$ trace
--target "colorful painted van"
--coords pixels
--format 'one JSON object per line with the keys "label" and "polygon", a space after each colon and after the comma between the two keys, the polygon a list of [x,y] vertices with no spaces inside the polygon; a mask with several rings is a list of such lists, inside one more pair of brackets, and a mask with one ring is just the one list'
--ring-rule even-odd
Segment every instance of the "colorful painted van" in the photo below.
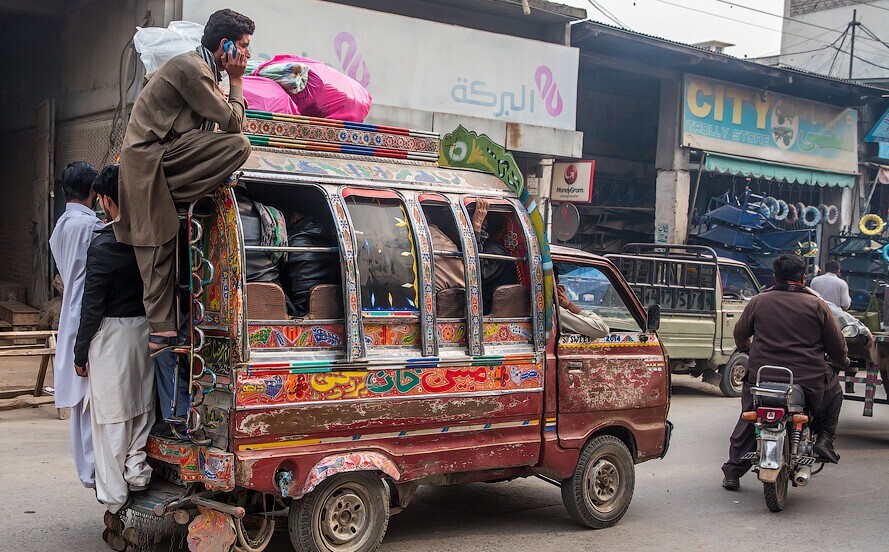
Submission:
{"label": "colorful painted van", "polygon": [[[295,550],[371,551],[381,543],[390,516],[407,506],[419,485],[443,485],[538,476],[560,487],[569,515],[590,528],[615,525],[629,507],[634,487],[634,464],[664,456],[669,443],[669,370],[656,330],[657,307],[647,314],[611,261],[572,249],[553,247],[550,253],[562,284],[578,306],[602,315],[612,331],[600,340],[558,331],[558,309],[551,332],[546,330],[542,251],[524,206],[494,175],[443,168],[432,162],[298,152],[257,147],[237,176],[237,183],[196,204],[184,216],[182,243],[189,249],[192,331],[194,347],[179,351],[190,367],[187,429],[168,437],[152,436],[147,450],[157,474],[150,490],[136,498],[131,507],[143,523],[155,518],[190,524],[189,541],[195,550],[224,537],[241,550],[262,550],[279,523],[287,523]],[[309,219],[328,244],[297,247],[245,244],[245,221],[239,211],[239,194],[247,194],[251,204],[275,207],[289,221]],[[295,317],[285,285],[287,264],[310,253],[334,271],[336,282],[317,283],[308,290],[305,310]],[[283,256],[277,281],[247,281],[250,255]],[[435,274],[450,259],[449,270],[461,272],[464,285],[441,289]],[[480,197],[487,201],[488,213],[478,236],[470,224]],[[438,144],[425,144],[417,137],[415,148],[437,149]]]}

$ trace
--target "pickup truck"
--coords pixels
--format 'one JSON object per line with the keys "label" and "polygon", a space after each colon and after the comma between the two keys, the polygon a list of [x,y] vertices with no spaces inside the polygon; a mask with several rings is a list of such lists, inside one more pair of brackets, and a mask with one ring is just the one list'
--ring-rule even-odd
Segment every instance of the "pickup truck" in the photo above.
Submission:
{"label": "pickup truck", "polygon": [[735,349],[733,329],[748,300],[760,292],[761,288],[752,271],[742,262],[720,257],[710,247],[690,245],[633,243],[625,246],[619,254],[607,255],[618,267],[644,306],[659,304],[661,311],[660,337],[668,354],[671,372],[689,374],[717,385],[725,396],[739,396],[747,362],[747,355]]}

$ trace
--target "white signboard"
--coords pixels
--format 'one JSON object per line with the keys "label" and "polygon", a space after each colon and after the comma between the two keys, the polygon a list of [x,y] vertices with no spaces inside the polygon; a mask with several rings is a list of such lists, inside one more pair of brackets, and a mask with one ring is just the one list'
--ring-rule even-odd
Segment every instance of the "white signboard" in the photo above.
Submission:
{"label": "white signboard", "polygon": [[205,24],[210,14],[219,9],[230,8],[253,19],[257,27],[252,39],[253,59],[270,59],[278,54],[296,54],[319,60],[349,75],[366,87],[373,97],[375,104],[528,124],[568,130],[575,130],[577,78],[579,54],[576,48],[508,36],[315,0],[183,0],[183,19]]}
{"label": "white signboard", "polygon": [[553,163],[553,177],[551,195],[551,201],[558,201],[588,203],[592,201],[593,191],[593,184],[595,161],[591,160],[559,163]]}

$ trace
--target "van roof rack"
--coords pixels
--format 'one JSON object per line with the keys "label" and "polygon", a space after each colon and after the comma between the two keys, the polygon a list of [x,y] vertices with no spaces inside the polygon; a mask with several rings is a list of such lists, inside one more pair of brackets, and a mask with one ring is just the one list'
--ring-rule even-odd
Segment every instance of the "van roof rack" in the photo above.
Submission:
{"label": "van roof rack", "polygon": [[649,243],[629,243],[624,246],[621,251],[621,255],[628,254],[670,258],[701,261],[718,262],[718,256],[712,248],[706,246],[675,244]]}

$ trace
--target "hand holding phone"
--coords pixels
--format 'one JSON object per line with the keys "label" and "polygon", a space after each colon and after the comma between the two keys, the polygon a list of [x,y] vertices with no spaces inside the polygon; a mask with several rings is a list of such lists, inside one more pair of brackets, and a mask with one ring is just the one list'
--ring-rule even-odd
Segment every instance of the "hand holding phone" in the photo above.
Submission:
{"label": "hand holding phone", "polygon": [[232,40],[227,40],[223,45],[223,49],[230,59],[234,59],[237,54],[237,50]]}

